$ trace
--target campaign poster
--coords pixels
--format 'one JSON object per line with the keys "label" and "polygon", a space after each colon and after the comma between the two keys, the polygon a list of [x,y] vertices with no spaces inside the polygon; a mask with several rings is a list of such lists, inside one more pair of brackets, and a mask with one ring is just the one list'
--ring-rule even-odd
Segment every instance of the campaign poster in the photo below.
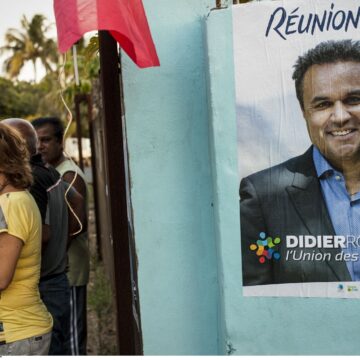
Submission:
{"label": "campaign poster", "polygon": [[242,283],[244,296],[274,296],[360,298],[360,34],[360,3],[355,0],[302,0],[252,2],[233,6],[233,31],[235,74],[241,234]]}

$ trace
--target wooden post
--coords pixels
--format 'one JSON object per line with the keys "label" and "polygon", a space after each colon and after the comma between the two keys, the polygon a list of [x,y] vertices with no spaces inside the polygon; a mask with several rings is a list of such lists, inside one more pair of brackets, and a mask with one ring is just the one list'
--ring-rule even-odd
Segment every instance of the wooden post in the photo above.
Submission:
{"label": "wooden post", "polygon": [[122,105],[120,88],[119,57],[117,43],[107,31],[99,31],[100,65],[100,75],[103,106],[106,159],[108,167],[111,231],[113,248],[117,317],[117,330],[119,350],[119,355],[140,355],[143,350],[136,347],[135,334],[136,330],[133,313],[132,283],[129,235],[126,192],[126,177],[124,155],[124,137],[122,125]]}
{"label": "wooden post", "polygon": [[90,139],[91,157],[92,182],[93,190],[94,205],[95,215],[96,238],[97,246],[97,256],[99,260],[102,260],[101,243],[101,229],[99,219],[99,206],[98,191],[97,178],[96,155],[95,136],[94,131],[93,118],[92,114],[93,106],[92,98],[90,94],[83,94],[80,99],[78,103],[85,102],[87,105],[87,114],[89,134]]}
{"label": "wooden post", "polygon": [[78,144],[79,160],[79,164],[80,168],[84,171],[84,167],[82,149],[82,134],[81,123],[80,108],[80,104],[82,100],[82,95],[76,94],[75,97],[75,111],[76,125],[76,129]]}

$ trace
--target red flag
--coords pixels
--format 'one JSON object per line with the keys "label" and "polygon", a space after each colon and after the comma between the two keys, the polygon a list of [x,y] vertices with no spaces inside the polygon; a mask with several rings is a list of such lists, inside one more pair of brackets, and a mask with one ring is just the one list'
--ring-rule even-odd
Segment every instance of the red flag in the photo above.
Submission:
{"label": "red flag", "polygon": [[160,65],[154,44],[151,35],[142,1],[143,0],[54,0],[54,6],[57,28],[59,47],[60,52],[65,52],[87,32],[95,30],[108,30],[120,45],[121,47],[138,66],[142,68]]}

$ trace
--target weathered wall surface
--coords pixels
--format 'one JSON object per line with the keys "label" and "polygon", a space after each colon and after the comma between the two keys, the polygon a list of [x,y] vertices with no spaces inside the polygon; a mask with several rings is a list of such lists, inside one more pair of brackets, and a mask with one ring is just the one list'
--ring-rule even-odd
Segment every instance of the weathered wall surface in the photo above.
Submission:
{"label": "weathered wall surface", "polygon": [[359,354],[357,338],[360,304],[355,300],[276,298],[242,298],[237,165],[231,13],[230,9],[210,11],[216,2],[212,0],[146,0],[144,2],[161,63],[161,68],[139,70],[124,56],[123,63],[125,99],[136,245],[139,265],[139,286],[143,336],[145,354],[296,354]]}
{"label": "weathered wall surface", "polygon": [[216,251],[214,229],[211,163],[209,152],[208,116],[206,89],[206,75],[204,43],[204,20],[216,2],[212,0],[184,0],[178,1],[160,0],[144,2],[161,63],[161,68],[140,70],[125,58],[123,67],[126,116],[132,185],[132,200],[137,253],[139,266],[138,273],[144,349],[144,354],[218,354],[218,289]]}
{"label": "weathered wall surface", "polygon": [[[207,20],[207,34],[209,73],[209,101],[211,112],[211,146],[213,155],[213,169],[215,184],[215,212],[219,258],[219,281],[222,295],[221,310],[223,319],[221,332],[226,352],[238,355],[273,355],[277,354],[288,355],[337,355],[346,354],[358,355],[357,336],[359,330],[360,304],[357,300],[338,299],[292,298],[247,298],[242,296],[241,283],[240,243],[238,201],[238,185],[236,143],[234,79],[232,60],[232,39],[231,10],[213,11]],[[259,129],[259,137],[267,135]]]}

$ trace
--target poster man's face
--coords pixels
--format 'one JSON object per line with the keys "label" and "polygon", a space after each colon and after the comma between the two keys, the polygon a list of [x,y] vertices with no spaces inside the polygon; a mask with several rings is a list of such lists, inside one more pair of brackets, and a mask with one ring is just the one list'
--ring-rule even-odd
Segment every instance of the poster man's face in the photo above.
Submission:
{"label": "poster man's face", "polygon": [[315,65],[311,66],[305,74],[303,85],[303,90],[304,108],[303,113],[307,123],[308,130],[312,143],[317,146],[323,155],[335,166],[340,166],[345,161],[356,161],[360,160],[360,63],[350,62],[339,62],[331,64]]}

